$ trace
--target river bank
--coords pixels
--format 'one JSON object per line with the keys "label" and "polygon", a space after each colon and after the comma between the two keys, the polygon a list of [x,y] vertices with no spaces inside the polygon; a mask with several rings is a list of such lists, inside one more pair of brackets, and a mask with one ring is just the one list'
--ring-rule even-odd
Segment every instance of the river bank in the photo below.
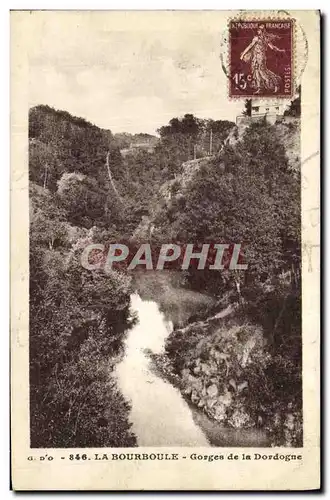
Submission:
{"label": "river bank", "polygon": [[137,317],[137,325],[127,333],[124,358],[116,369],[120,390],[131,408],[129,418],[139,446],[249,446],[253,447],[274,446],[297,446],[301,441],[301,415],[289,401],[281,401],[282,390],[278,378],[292,374],[285,358],[275,357],[270,350],[261,325],[250,320],[241,309],[225,300],[221,301],[186,288],[183,275],[144,273],[136,280],[135,292],[131,297],[131,313]]}
{"label": "river bank", "polygon": [[226,447],[270,447],[270,441],[266,433],[261,429],[236,429],[222,425],[208,417],[202,410],[192,403],[188,395],[184,394],[184,387],[181,378],[175,374],[166,354],[153,354],[149,352],[151,363],[151,371],[168,381],[175,387],[179,389],[191,411],[195,423],[200,427],[207,438],[211,446]]}
{"label": "river bank", "polygon": [[[179,287],[177,281],[179,276],[149,275],[142,274],[137,281],[142,298],[137,293],[132,296],[132,310],[137,317],[138,324],[128,334],[125,345],[125,357],[116,370],[120,389],[131,406],[130,421],[139,446],[148,445],[157,445],[206,446],[270,446],[265,432],[259,429],[237,429],[222,425],[208,416],[204,411],[191,401],[191,397],[185,393],[185,388],[179,376],[175,374],[165,350],[166,341],[174,328],[186,325],[193,313],[197,314],[214,307],[214,302],[208,297]],[[209,319],[212,325],[233,312],[233,307],[229,306]]]}
{"label": "river bank", "polygon": [[[192,402],[179,375],[175,374],[165,350],[166,341],[175,328],[189,328],[189,322],[195,317],[208,315],[215,307],[215,300],[208,296],[183,288],[184,280],[182,274],[172,273],[143,273],[135,275],[134,281],[136,293],[131,297],[133,311],[139,324],[129,332],[125,345],[125,357],[116,370],[121,391],[131,406],[130,421],[139,446],[146,445],[183,445],[220,446],[270,446],[266,433],[259,429],[237,429],[222,425],[206,414],[204,410]],[[229,316],[233,313],[233,307],[229,306],[205,320],[213,327],[220,322],[222,318]]]}
{"label": "river bank", "polygon": [[128,333],[125,343],[125,354],[123,360],[116,366],[116,375],[120,391],[130,406],[129,420],[132,425],[131,429],[136,437],[138,446],[209,446],[209,442],[201,429],[195,422],[189,407],[177,388],[151,370],[151,361],[147,353],[160,354],[164,349],[166,338],[172,330],[173,326],[172,322],[167,321],[156,302],[144,300],[138,295],[131,295],[131,310],[137,316],[138,322]]}

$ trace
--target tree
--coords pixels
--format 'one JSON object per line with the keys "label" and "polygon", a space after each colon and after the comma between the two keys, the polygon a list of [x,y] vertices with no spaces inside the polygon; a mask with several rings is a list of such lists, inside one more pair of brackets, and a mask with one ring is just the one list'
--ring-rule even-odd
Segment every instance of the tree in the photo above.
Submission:
{"label": "tree", "polygon": [[68,219],[71,223],[89,228],[98,220],[103,220],[104,224],[108,219],[107,214],[111,205],[112,210],[116,204],[111,202],[106,191],[100,187],[95,179],[79,173],[64,173],[58,183],[58,190],[57,192],[62,204],[66,211]]}
{"label": "tree", "polygon": [[245,116],[251,116],[252,106],[252,99],[246,99],[245,101],[243,113],[241,113]]}
{"label": "tree", "polygon": [[57,155],[55,148],[36,139],[29,141],[29,180],[55,192],[57,185],[57,180],[63,171],[62,165]]}
{"label": "tree", "polygon": [[289,109],[284,112],[284,116],[288,116],[299,117],[301,116],[301,85],[299,85],[298,88],[298,94],[296,98],[292,101],[291,101]]}
{"label": "tree", "polygon": [[212,152],[217,153],[221,148],[230,130],[235,124],[226,120],[204,120],[197,118],[191,114],[187,114],[180,118],[172,118],[167,126],[163,126],[158,130],[161,139],[156,148],[156,152],[163,170],[172,178],[179,172],[182,163],[194,158],[196,152],[198,157],[207,156],[210,151],[210,138],[211,132],[213,145]]}

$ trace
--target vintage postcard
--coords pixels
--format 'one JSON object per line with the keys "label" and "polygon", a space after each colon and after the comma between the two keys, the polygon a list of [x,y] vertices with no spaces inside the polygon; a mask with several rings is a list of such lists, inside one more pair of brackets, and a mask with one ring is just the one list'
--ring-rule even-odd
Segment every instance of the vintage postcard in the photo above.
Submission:
{"label": "vintage postcard", "polygon": [[320,133],[320,13],[316,11],[268,11],[12,11],[11,18],[11,387],[12,484],[14,490],[238,490],[316,490],[320,488],[320,331],[319,327]]}

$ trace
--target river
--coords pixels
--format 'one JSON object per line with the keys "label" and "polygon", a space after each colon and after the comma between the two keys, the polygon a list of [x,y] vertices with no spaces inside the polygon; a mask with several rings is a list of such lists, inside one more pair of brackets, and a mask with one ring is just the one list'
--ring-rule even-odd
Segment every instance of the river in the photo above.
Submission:
{"label": "river", "polygon": [[210,446],[209,442],[201,429],[194,421],[192,411],[177,389],[152,371],[150,358],[146,352],[148,350],[157,354],[163,352],[166,338],[172,330],[173,326],[171,321],[167,321],[156,302],[142,299],[137,293],[131,296],[131,310],[136,313],[138,322],[128,333],[125,343],[125,355],[122,361],[117,365],[116,372],[120,389],[126,400],[131,404],[130,418],[132,429],[137,438],[138,446]]}

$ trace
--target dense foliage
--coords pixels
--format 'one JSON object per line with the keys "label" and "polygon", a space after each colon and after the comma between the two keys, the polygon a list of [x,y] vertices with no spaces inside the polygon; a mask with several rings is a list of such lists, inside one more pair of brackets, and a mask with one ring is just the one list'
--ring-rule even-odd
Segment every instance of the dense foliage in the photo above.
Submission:
{"label": "dense foliage", "polygon": [[100,271],[89,272],[83,270],[79,261],[81,250],[88,241],[92,241],[92,235],[69,225],[65,219],[65,213],[58,198],[32,185],[31,190],[30,275],[30,373],[31,445],[35,447],[122,446],[134,443],[127,420],[127,407],[117,388],[111,373],[121,349],[122,325],[127,324],[130,287],[128,279],[120,275],[105,275]]}
{"label": "dense foliage", "polygon": [[79,262],[82,250],[88,242],[98,242],[102,230],[105,237],[116,237],[120,221],[116,204],[111,196],[110,186],[104,183],[104,158],[107,151],[110,134],[68,114],[44,106],[31,109],[30,118],[30,247],[30,395],[31,447],[129,446],[135,443],[128,420],[128,406],[119,392],[113,371],[121,355],[124,331],[130,327],[129,309],[130,279],[120,274],[84,270]]}
{"label": "dense foliage", "polygon": [[[289,169],[284,148],[277,138],[274,128],[263,123],[255,123],[248,128],[242,141],[233,146],[225,145],[217,156],[202,164],[187,189],[178,188],[177,192],[156,216],[157,236],[165,241],[194,242],[208,242],[241,243],[244,255],[244,262],[248,263],[248,270],[234,277],[240,281],[242,293],[248,293],[249,283],[254,287],[259,284],[276,279],[281,273],[292,272],[292,280],[299,274],[300,260],[300,186],[299,175]],[[206,289],[212,293],[223,293],[231,276],[228,272],[201,271],[197,274],[204,276]],[[198,277],[198,287],[200,287],[202,276]],[[192,285],[195,278],[191,275]]]}
{"label": "dense foliage", "polygon": [[[191,268],[181,280],[193,297],[203,296],[218,304],[218,312],[226,303],[235,302],[235,321],[229,324],[217,324],[208,321],[209,309],[195,321],[191,318],[188,329],[176,328],[169,338],[167,352],[177,373],[184,380],[186,394],[210,416],[235,427],[263,425],[269,431],[274,444],[301,445],[301,394],[300,173],[290,167],[288,156],[277,128],[264,122],[251,124],[240,137],[232,122],[199,119],[190,114],[170,120],[169,124],[158,129],[159,138],[145,134],[112,134],[68,113],[41,106],[30,109],[29,136],[30,192],[30,332],[31,446],[129,446],[135,443],[128,420],[129,407],[118,390],[113,372],[122,352],[124,333],[134,320],[129,316],[129,298],[132,287],[130,277],[122,273],[84,270],[79,261],[82,250],[88,242],[123,241],[132,237],[153,242],[217,242],[242,244],[242,257],[248,265],[248,271],[199,271]],[[242,367],[242,357],[252,342],[246,364]],[[210,395],[218,400],[210,407],[205,395]]]}

